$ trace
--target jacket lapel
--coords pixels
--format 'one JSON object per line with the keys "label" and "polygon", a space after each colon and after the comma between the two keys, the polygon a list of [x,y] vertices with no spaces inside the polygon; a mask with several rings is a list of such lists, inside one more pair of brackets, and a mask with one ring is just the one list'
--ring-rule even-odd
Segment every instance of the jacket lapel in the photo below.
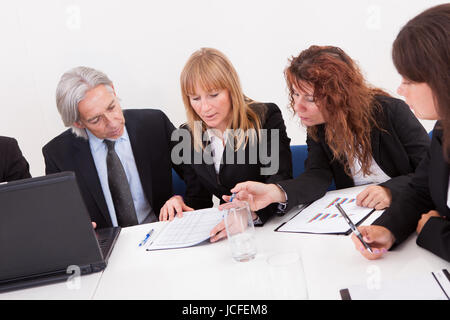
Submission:
{"label": "jacket lapel", "polygon": [[[230,143],[230,137],[229,137],[226,143],[221,156],[221,161],[219,169],[219,179],[221,174],[224,172],[224,167],[225,167],[227,163],[235,163],[236,159],[236,154],[234,150],[232,149],[233,147]],[[233,159],[228,159],[227,154],[228,153],[230,153],[230,155],[233,155]]]}
{"label": "jacket lapel", "polygon": [[92,195],[100,210],[105,219],[112,225],[112,223],[107,206],[103,193],[98,175],[92,155],[90,149],[88,141],[83,139],[77,138],[74,142],[74,147],[76,150],[74,153],[75,162],[79,170],[78,171],[81,175],[76,178],[81,180],[83,180],[79,182],[85,184],[88,189]]}
{"label": "jacket lapel", "polygon": [[125,123],[130,141],[131,146],[136,165],[142,186],[145,194],[150,205],[153,207],[152,178],[151,174],[153,161],[152,156],[153,152],[159,152],[148,145],[148,141],[152,141],[152,138],[146,136],[146,132],[138,132],[137,125],[135,122],[130,120],[127,116],[127,112],[124,110]]}
{"label": "jacket lapel", "polygon": [[430,189],[433,188],[435,189],[430,192],[435,195],[434,199],[439,208],[441,205],[440,211],[444,210],[448,211],[447,206],[447,199],[449,179],[449,168],[442,154],[442,131],[437,131],[436,129],[435,140],[432,144],[430,152],[432,153],[431,157],[430,168],[430,182],[436,181],[436,183],[430,183]]}
{"label": "jacket lapel", "polygon": [[[381,150],[381,145],[380,141],[381,137],[381,133],[378,128],[374,127],[371,131],[371,140],[372,156],[374,160],[377,164],[388,176],[393,177],[397,175],[395,171],[396,165],[395,167],[395,162],[393,163],[390,157],[385,156],[382,158]],[[407,168],[404,169],[407,170]]]}
{"label": "jacket lapel", "polygon": [[[212,181],[217,182],[218,177],[217,176],[213,160],[211,145],[210,141],[209,140],[203,143],[204,147],[203,150],[200,150],[202,167],[204,166],[207,174]],[[199,152],[197,152],[194,147],[193,149],[195,154],[193,160],[195,164],[196,159],[200,159],[200,157]]]}
{"label": "jacket lapel", "polygon": [[345,166],[348,165],[347,160],[342,164],[336,160],[333,161],[333,154],[331,150],[326,141],[325,134],[325,125],[319,125],[317,133],[320,143],[328,158],[330,162],[330,166],[334,174],[337,174],[333,178],[337,189],[350,187],[354,187],[354,182],[353,178],[345,173]]}
{"label": "jacket lapel", "polygon": [[[379,159],[380,157],[380,132],[376,127],[372,128],[370,136],[371,140],[372,156],[375,159]],[[377,161],[377,164],[381,166],[382,164],[380,165]]]}

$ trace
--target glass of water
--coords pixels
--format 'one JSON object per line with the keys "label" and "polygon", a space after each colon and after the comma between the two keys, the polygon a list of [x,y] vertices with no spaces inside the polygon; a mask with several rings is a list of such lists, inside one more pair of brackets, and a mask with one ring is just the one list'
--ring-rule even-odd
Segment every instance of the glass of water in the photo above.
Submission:
{"label": "glass of water", "polygon": [[256,253],[255,234],[252,215],[248,203],[244,201],[235,200],[232,202],[227,204],[224,208],[225,212],[224,219],[227,234],[232,256],[236,261],[242,262],[251,260],[255,257]]}

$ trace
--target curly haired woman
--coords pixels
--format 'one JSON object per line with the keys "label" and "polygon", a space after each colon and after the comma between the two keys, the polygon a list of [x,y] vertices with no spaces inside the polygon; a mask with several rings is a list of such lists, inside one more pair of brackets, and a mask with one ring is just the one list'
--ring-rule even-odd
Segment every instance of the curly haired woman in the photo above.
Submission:
{"label": "curly haired woman", "polygon": [[292,59],[285,72],[290,95],[290,105],[307,129],[308,158],[305,162],[305,171],[297,178],[278,182],[274,184],[265,184],[254,182],[239,183],[231,191],[237,193],[238,199],[247,199],[254,210],[264,207],[273,202],[287,203],[286,210],[316,200],[325,194],[333,179],[337,189],[367,184],[376,184],[366,188],[358,195],[356,200],[358,205],[378,209],[389,207],[393,199],[398,197],[418,165],[425,156],[429,146],[430,140],[425,130],[406,104],[401,100],[394,98],[380,89],[374,88],[367,84],[356,63],[340,48],[329,46],[312,46]]}

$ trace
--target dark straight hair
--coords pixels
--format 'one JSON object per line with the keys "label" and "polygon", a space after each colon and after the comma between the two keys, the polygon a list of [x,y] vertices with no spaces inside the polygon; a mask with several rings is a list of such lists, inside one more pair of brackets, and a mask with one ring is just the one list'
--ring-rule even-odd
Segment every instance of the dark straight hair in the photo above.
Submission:
{"label": "dark straight hair", "polygon": [[448,163],[450,159],[450,2],[427,9],[412,19],[401,29],[394,42],[392,52],[393,62],[398,72],[406,79],[415,82],[428,84],[432,91],[434,100],[443,130],[443,148],[445,157]]}

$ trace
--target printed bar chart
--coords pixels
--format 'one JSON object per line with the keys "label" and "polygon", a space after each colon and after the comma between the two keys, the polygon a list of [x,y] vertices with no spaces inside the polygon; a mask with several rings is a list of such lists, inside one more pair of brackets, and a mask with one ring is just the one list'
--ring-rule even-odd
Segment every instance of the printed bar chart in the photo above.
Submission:
{"label": "printed bar chart", "polygon": [[357,200],[354,198],[345,198],[337,197],[339,198],[335,198],[326,208],[329,208],[333,206],[337,203],[340,203],[338,204],[343,205],[345,203],[349,204],[354,202]]}
{"label": "printed bar chart", "polygon": [[[308,221],[308,223],[311,223],[317,221],[329,220],[335,218],[342,218],[342,216],[338,214],[322,213],[318,213],[318,214],[313,217],[313,218]],[[354,214],[349,214],[349,216],[353,215]]]}
{"label": "printed bar chart", "polygon": [[340,190],[332,191],[309,205],[303,208],[293,217],[288,221],[283,224],[276,230],[282,232],[299,232],[310,233],[333,234],[347,234],[351,231],[348,224],[334,205],[340,204],[351,218],[356,225],[374,211],[374,208],[361,207],[357,205],[356,199],[362,188],[352,188],[347,190]]}

